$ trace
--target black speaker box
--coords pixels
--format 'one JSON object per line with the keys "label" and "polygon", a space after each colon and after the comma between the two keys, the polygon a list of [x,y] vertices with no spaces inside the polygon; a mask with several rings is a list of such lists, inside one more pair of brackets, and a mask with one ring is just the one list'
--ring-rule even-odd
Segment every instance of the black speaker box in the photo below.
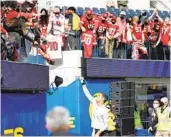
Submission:
{"label": "black speaker box", "polygon": [[121,90],[123,89],[119,89],[113,88],[115,89],[112,89],[111,93],[111,97],[114,98],[134,98],[135,96],[135,89],[127,89]]}
{"label": "black speaker box", "polygon": [[123,82],[113,82],[111,83],[111,87],[114,88],[127,89],[135,89],[135,83],[133,82],[129,82],[123,81],[125,82],[121,81]]}
{"label": "black speaker box", "polygon": [[119,125],[118,126],[116,135],[119,136],[134,136],[135,132],[134,119],[134,117],[129,117],[131,118],[120,118],[119,121]]}
{"label": "black speaker box", "polygon": [[127,107],[131,106],[134,106],[135,102],[135,98],[123,98],[125,99],[119,98],[112,98],[112,104],[116,105],[114,106],[124,107],[129,106]]}
{"label": "black speaker box", "polygon": [[116,106],[113,108],[114,114],[119,115],[122,117],[127,117],[130,116],[128,117],[134,116],[134,106],[118,107]]}

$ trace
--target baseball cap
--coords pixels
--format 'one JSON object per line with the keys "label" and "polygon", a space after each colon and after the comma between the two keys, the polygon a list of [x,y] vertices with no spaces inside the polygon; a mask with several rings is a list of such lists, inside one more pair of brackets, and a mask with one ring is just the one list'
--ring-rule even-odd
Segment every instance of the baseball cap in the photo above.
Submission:
{"label": "baseball cap", "polygon": [[125,11],[121,11],[120,14],[121,15],[126,15]]}
{"label": "baseball cap", "polygon": [[162,97],[160,101],[164,103],[168,103],[168,98],[167,97],[163,97],[163,99]]}

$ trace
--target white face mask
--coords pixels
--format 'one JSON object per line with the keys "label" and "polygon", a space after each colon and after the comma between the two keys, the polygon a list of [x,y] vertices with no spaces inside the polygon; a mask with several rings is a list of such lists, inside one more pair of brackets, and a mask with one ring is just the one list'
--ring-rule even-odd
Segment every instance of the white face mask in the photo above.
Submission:
{"label": "white face mask", "polygon": [[155,109],[159,107],[159,104],[153,104],[153,108]]}

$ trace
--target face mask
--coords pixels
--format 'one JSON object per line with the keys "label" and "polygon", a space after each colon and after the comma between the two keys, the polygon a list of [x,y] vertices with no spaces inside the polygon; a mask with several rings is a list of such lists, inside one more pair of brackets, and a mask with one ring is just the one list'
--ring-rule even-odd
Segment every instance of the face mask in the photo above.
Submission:
{"label": "face mask", "polygon": [[144,25],[148,25],[148,22],[144,22]]}
{"label": "face mask", "polygon": [[125,17],[123,16],[119,17],[122,19],[125,19]]}
{"label": "face mask", "polygon": [[112,20],[112,24],[115,24],[117,22],[113,21]]}
{"label": "face mask", "polygon": [[153,108],[155,109],[159,107],[159,104],[153,104]]}
{"label": "face mask", "polygon": [[158,19],[155,19],[154,22],[158,22]]}

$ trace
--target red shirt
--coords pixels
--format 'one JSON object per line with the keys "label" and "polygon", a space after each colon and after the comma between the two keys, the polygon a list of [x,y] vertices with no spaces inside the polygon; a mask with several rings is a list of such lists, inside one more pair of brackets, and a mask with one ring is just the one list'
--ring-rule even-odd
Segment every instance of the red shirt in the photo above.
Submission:
{"label": "red shirt", "polygon": [[17,12],[13,10],[12,10],[7,13],[5,21],[7,22],[11,20],[12,19],[18,17],[16,18],[21,17],[25,17],[26,19],[31,18],[32,18],[32,13],[29,13]]}
{"label": "red shirt", "polygon": [[143,31],[145,39],[148,39],[148,33],[151,33],[151,26],[149,25],[146,26],[145,25]]}
{"label": "red shirt", "polygon": [[161,30],[163,25],[164,24],[160,22],[156,23],[153,21],[149,23],[151,24],[150,25],[151,29],[153,29],[155,24],[158,24],[160,29],[161,32]]}
{"label": "red shirt", "polygon": [[84,46],[92,46],[96,45],[96,38],[95,33],[94,35],[92,31],[87,31],[87,32],[82,34],[81,38],[81,42],[82,42]]}
{"label": "red shirt", "polygon": [[161,31],[161,40],[163,44],[163,45],[168,46],[168,44],[170,40],[170,35],[171,31],[170,33],[171,29],[170,31],[170,25],[163,25],[163,27]]}
{"label": "red shirt", "polygon": [[1,25],[0,26],[0,32],[3,33],[7,33],[6,29]]}
{"label": "red shirt", "polygon": [[108,25],[107,21],[102,22],[102,19],[99,19],[99,24],[97,32],[98,32],[98,36],[100,36],[104,35],[105,32],[108,26]]}
{"label": "red shirt", "polygon": [[141,42],[143,40],[143,36],[142,27],[140,24],[134,24],[133,27],[133,35],[135,36],[136,40],[140,40]]}
{"label": "red shirt", "polygon": [[98,18],[96,16],[92,16],[94,17],[90,20],[87,19],[86,16],[82,16],[80,22],[80,26],[82,26],[87,30],[85,31],[92,30],[97,30],[99,23]]}
{"label": "red shirt", "polygon": [[118,31],[119,33],[119,26],[117,24],[113,24],[109,22],[108,25],[108,33],[110,36],[114,36]]}

